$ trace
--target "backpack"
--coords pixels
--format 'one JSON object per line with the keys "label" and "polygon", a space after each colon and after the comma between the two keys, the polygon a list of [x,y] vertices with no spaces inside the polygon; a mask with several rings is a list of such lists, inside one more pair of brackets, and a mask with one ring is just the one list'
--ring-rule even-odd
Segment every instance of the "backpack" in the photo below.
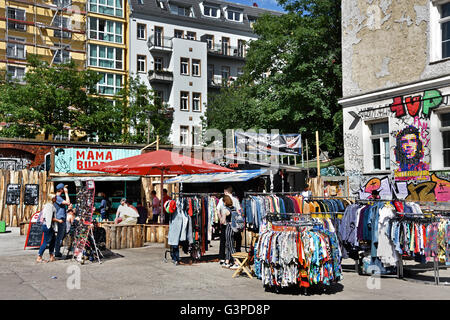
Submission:
{"label": "backpack", "polygon": [[245,222],[244,219],[240,213],[233,207],[229,210],[231,210],[231,227],[232,229],[235,233],[243,231],[245,226]]}

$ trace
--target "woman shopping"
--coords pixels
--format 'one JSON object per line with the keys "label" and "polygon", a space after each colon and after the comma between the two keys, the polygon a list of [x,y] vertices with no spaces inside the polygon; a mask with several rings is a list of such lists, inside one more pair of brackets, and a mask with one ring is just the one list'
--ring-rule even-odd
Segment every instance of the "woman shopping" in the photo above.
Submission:
{"label": "woman shopping", "polygon": [[226,227],[222,229],[222,232],[225,232],[225,262],[222,268],[237,269],[239,266],[236,264],[232,265],[233,259],[232,254],[235,253],[234,242],[234,233],[231,226],[232,212],[235,210],[233,206],[233,202],[230,196],[226,195],[223,198],[223,202],[225,206],[219,211],[219,215],[220,223]]}
{"label": "woman shopping", "polygon": [[42,258],[44,252],[48,244],[49,248],[50,262],[55,261],[54,251],[56,238],[55,237],[56,223],[62,223],[63,221],[56,218],[56,208],[54,204],[56,200],[56,195],[50,194],[48,197],[48,202],[44,206],[42,210],[42,229],[44,236],[44,240],[39,250],[38,257],[36,262],[49,262]]}

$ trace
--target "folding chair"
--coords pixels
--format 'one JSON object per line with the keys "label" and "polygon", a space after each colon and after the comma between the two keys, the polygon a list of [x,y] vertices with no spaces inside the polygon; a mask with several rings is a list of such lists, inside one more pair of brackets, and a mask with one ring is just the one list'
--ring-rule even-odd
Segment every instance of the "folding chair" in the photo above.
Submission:
{"label": "folding chair", "polygon": [[249,268],[250,267],[249,262],[249,254],[245,252],[238,252],[233,254],[232,255],[235,260],[236,260],[239,265],[239,267],[235,272],[232,277],[234,278],[238,275],[240,275],[243,271],[248,275],[250,279],[253,279],[252,272]]}

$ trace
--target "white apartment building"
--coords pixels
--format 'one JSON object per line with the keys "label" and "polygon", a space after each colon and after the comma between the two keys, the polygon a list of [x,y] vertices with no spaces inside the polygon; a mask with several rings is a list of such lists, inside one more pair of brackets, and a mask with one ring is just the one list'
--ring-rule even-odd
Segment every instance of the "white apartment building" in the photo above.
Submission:
{"label": "white apartment building", "polygon": [[278,12],[221,1],[185,0],[130,0],[129,37],[129,75],[139,75],[140,79],[149,86],[160,100],[174,109],[174,118],[170,138],[172,144],[179,146],[198,145],[202,127],[201,118],[205,113],[209,93],[218,90],[224,83],[234,80],[242,73],[248,42],[257,38],[250,27],[260,15],[268,12],[279,15]]}

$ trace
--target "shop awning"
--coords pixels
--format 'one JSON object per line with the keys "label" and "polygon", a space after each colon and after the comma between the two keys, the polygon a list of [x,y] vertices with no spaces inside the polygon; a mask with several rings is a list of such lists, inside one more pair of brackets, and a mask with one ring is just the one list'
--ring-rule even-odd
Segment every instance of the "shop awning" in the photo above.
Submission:
{"label": "shop awning", "polygon": [[73,181],[78,180],[83,181],[92,180],[100,182],[122,181],[137,181],[142,177],[138,176],[95,176],[91,177],[83,176],[68,176],[64,177],[53,177],[50,181],[58,182]]}
{"label": "shop awning", "polygon": [[171,179],[166,180],[163,182],[167,184],[176,183],[203,183],[226,182],[240,182],[247,181],[265,174],[270,170],[266,169],[261,169],[259,170],[238,170],[234,172],[219,173],[197,174],[193,174],[181,175]]}

